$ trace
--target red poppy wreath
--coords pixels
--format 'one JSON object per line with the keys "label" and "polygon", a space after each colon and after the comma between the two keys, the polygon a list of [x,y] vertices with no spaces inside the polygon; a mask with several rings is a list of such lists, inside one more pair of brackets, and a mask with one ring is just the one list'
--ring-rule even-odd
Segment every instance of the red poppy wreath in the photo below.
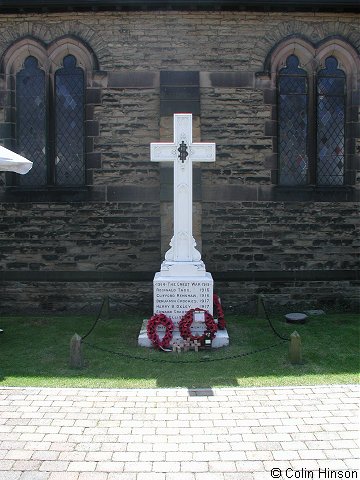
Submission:
{"label": "red poppy wreath", "polygon": [[[147,334],[153,345],[156,348],[164,349],[169,347],[171,340],[173,336],[174,325],[171,319],[164,314],[156,314],[151,317],[147,324]],[[165,326],[165,334],[161,341],[157,332],[157,327],[161,325]]]}
{"label": "red poppy wreath", "polygon": [[206,330],[210,331],[212,340],[216,335],[218,329],[217,325],[214,320],[213,316],[207,311],[203,309],[199,308],[195,308],[188,311],[181,319],[179,323],[179,328],[180,334],[183,339],[188,339],[189,337],[191,341],[197,340],[203,343],[205,337],[205,333],[200,336],[196,336],[192,334],[191,330],[191,326],[193,322],[193,315],[195,311],[201,311],[205,312],[205,320]]}

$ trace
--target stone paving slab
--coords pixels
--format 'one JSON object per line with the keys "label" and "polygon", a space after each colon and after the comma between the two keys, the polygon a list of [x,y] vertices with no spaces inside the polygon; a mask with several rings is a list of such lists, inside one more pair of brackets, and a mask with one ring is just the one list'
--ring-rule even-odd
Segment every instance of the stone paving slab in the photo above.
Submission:
{"label": "stone paving slab", "polygon": [[271,388],[175,389],[134,389],[20,388],[0,387],[0,480],[236,480],[269,480],[273,478],[327,479],[332,478],[359,478],[359,387],[355,385],[318,386]]}

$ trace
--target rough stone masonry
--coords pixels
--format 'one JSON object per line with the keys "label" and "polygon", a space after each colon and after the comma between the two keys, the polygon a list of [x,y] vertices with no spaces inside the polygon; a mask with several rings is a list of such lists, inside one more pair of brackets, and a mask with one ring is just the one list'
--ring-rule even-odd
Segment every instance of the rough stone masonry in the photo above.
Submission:
{"label": "rough stone masonry", "polygon": [[6,66],[7,53],[14,44],[26,49],[26,41],[39,42],[45,50],[66,38],[74,38],[91,53],[95,70],[87,72],[86,99],[86,183],[83,188],[22,190],[12,187],[11,178],[0,174],[0,312],[92,311],[103,294],[111,294],[114,308],[123,308],[121,301],[151,310],[152,280],[170,236],[172,227],[169,212],[171,181],[168,170],[149,162],[149,142],[171,140],[169,122],[181,103],[193,114],[197,141],[217,141],[217,165],[203,165],[194,171],[195,234],[208,270],[212,272],[217,290],[226,306],[247,310],[254,309],[256,295],[263,292],[275,303],[308,305],[312,307],[338,303],[354,306],[358,300],[358,205],[357,166],[359,159],[359,100],[358,75],[349,94],[352,103],[347,113],[348,131],[352,131],[346,186],[335,189],[319,189],[313,186],[303,189],[281,188],[276,184],[276,95],[273,80],[263,72],[272,49],[287,37],[301,37],[315,46],[329,38],[340,39],[359,52],[360,40],[358,16],[355,12],[239,11],[97,11],[17,13],[0,12],[0,51],[3,61],[0,67],[0,140],[6,146],[14,145],[16,120],[12,106],[14,75]]}

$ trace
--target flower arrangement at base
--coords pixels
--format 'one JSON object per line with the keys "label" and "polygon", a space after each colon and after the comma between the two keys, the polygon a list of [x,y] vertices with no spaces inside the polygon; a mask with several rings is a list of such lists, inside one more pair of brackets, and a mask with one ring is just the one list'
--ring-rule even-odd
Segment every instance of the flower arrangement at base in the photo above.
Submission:
{"label": "flower arrangement at base", "polygon": [[218,329],[221,330],[225,330],[226,328],[226,322],[224,317],[224,313],[222,307],[219,296],[217,294],[213,294],[214,315],[215,316],[216,316],[218,320]]}
{"label": "flower arrangement at base", "polygon": [[211,333],[211,339],[215,338],[218,327],[214,320],[213,316],[206,310],[200,308],[190,309],[190,310],[184,314],[179,323],[179,329],[181,337],[185,339],[189,339],[192,341],[199,340],[203,345],[205,338],[205,333],[200,336],[193,335],[191,331],[191,326],[193,322],[193,315],[195,311],[201,311],[205,312],[205,319],[206,331]]}
{"label": "flower arrangement at base", "polygon": [[[174,325],[171,319],[164,314],[160,313],[160,314],[153,315],[150,319],[147,324],[147,334],[152,343],[155,348],[163,349],[169,347],[173,336]],[[157,332],[157,327],[160,325],[165,326],[165,334],[161,341]]]}

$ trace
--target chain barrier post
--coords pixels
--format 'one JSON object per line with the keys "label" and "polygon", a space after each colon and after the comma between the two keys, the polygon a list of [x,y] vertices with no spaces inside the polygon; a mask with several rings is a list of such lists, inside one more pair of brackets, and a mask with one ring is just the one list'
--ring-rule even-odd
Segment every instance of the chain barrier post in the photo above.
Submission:
{"label": "chain barrier post", "polygon": [[82,346],[82,339],[76,332],[71,339],[70,342],[70,368],[82,368],[84,364]]}
{"label": "chain barrier post", "polygon": [[298,333],[298,332],[294,331],[291,335],[290,337],[289,356],[290,362],[293,364],[301,364],[302,362],[302,354],[301,341],[301,337]]}

